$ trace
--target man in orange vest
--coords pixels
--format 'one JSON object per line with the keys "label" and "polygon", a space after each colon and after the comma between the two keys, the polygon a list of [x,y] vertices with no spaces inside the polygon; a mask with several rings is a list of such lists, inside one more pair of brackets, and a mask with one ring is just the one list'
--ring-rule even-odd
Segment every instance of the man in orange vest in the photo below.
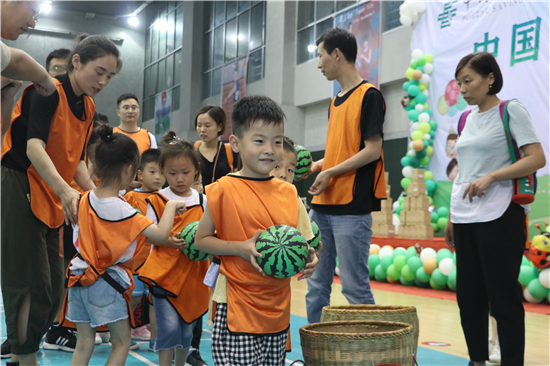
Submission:
{"label": "man in orange vest", "polygon": [[375,304],[370,287],[368,261],[372,229],[371,211],[380,211],[380,200],[386,198],[382,148],[385,107],[384,100],[379,90],[361,77],[356,69],[357,42],[354,35],[342,29],[330,29],[317,39],[319,60],[318,67],[329,81],[338,80],[342,89],[331,101],[329,109],[329,124],[324,158],[313,163],[310,173],[320,171],[308,192],[314,196],[310,216],[320,228],[324,247],[318,268],[308,280],[308,292],[305,296],[309,323],[319,322],[323,306],[329,305],[336,259],[338,254],[342,292],[350,304]]}
{"label": "man in orange vest", "polygon": [[119,126],[114,128],[112,131],[125,134],[132,138],[136,143],[141,153],[151,148],[157,148],[157,143],[153,134],[142,128],[137,126],[140,114],[140,108],[138,99],[136,95],[129,93],[121,95],[117,100],[117,114],[120,118],[120,122]]}

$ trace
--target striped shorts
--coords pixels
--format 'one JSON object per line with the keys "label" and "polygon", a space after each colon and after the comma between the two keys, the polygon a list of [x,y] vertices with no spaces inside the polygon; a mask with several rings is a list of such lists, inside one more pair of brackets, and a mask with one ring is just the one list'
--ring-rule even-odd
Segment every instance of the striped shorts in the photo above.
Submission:
{"label": "striped shorts", "polygon": [[287,342],[288,332],[270,336],[236,335],[231,334],[227,325],[227,304],[222,303],[218,303],[214,320],[212,352],[214,363],[219,366],[281,366],[285,364],[285,347]]}

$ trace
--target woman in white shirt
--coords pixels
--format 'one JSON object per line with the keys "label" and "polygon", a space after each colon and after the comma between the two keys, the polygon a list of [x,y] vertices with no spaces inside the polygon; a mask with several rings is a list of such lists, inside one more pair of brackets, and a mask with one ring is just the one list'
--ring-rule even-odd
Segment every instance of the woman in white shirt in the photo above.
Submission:
{"label": "woman in white shirt", "polygon": [[502,365],[524,365],[525,330],[522,288],[518,281],[519,271],[526,240],[525,216],[529,210],[529,205],[520,205],[512,202],[512,179],[529,175],[546,165],[544,153],[527,110],[519,101],[513,100],[508,105],[510,131],[519,148],[523,158],[512,165],[499,108],[502,101],[495,95],[501,90],[503,83],[501,72],[495,59],[490,53],[481,52],[465,56],[458,64],[455,74],[462,95],[469,105],[476,106],[468,116],[463,130],[456,145],[459,172],[453,186],[449,221],[445,230],[445,238],[448,245],[456,249],[457,261],[457,299],[460,310],[461,321],[471,359],[470,365],[484,365],[489,356],[487,344],[489,302],[491,306],[491,315],[496,318],[501,349]]}

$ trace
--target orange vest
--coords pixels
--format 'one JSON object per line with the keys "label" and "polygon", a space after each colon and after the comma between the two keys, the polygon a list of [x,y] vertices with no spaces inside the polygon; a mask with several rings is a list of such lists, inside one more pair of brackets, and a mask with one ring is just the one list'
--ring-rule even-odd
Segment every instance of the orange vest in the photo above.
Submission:
{"label": "orange vest", "polygon": [[128,132],[124,131],[118,127],[114,127],[112,132],[122,133],[132,138],[136,143],[141,154],[142,152],[151,148],[151,142],[149,134],[147,130],[142,128],[136,132]]}
{"label": "orange vest", "polygon": [[[274,178],[260,180],[234,176],[227,176],[208,186],[208,206],[219,238],[228,241],[244,241],[254,236],[258,229],[264,230],[269,227],[280,224],[284,224],[296,227],[298,223],[299,209],[296,188],[292,185]],[[248,334],[273,334],[286,332],[290,323],[290,278],[282,279],[261,275],[248,261],[236,256],[221,256],[220,273],[227,277],[227,321],[229,330],[233,333]]]}
{"label": "orange vest", "polygon": [[[140,210],[144,216],[146,215],[147,209],[147,204],[146,199],[155,192],[147,192],[129,191],[123,196],[126,200],[131,206]],[[147,238],[140,235],[139,238],[144,238],[145,244],[140,252],[135,256],[134,263],[133,273],[137,275],[140,269],[145,262],[151,250],[151,244],[149,244]]]}
{"label": "orange vest", "polygon": [[[231,173],[233,173],[233,165],[234,161],[231,147],[229,143],[224,143],[224,144],[226,151],[227,158]],[[196,141],[194,145],[197,151],[199,150],[199,147],[202,143],[202,141]]]}
{"label": "orange vest", "polygon": [[[67,270],[68,287],[77,286],[90,286],[110,267],[116,264],[119,259],[143,230],[150,226],[153,222],[137,212],[130,217],[117,221],[106,221],[97,216],[89,201],[89,192],[85,192],[81,198],[78,213],[79,235],[78,239],[80,256],[89,264],[83,275],[75,276],[71,275],[70,266]],[[138,240],[133,260],[117,264],[127,271],[131,281],[131,286],[123,292],[128,305],[132,328],[134,325],[133,312],[130,306],[130,298],[135,286],[132,274],[136,254],[143,248],[145,240]]]}
{"label": "orange vest", "polygon": [[[330,105],[330,113],[325,154],[323,164],[323,171],[340,164],[358,153],[361,145],[361,130],[360,126],[363,98],[368,89],[375,86],[369,83],[365,83],[358,86],[342,105],[338,106],[334,105],[336,98],[333,99]],[[352,202],[355,191],[355,180],[357,170],[352,170],[332,178],[324,192],[319,195],[313,197],[312,203],[323,205],[344,205]],[[384,173],[383,151],[377,165],[375,175],[374,193],[377,198],[386,198],[386,185]]]}
{"label": "orange vest", "polygon": [[[166,290],[168,294],[167,298],[182,317],[186,323],[190,323],[205,314],[208,309],[210,294],[210,288],[203,283],[209,265],[209,261],[193,261],[186,257],[179,249],[161,246],[154,246],[141,270],[139,278],[150,288],[156,286]],[[184,214],[175,218],[171,236],[178,232],[181,232],[186,225],[192,222],[200,220],[203,214],[203,208],[201,204],[193,206],[189,206]],[[161,194],[157,192],[145,200],[151,204],[159,221],[163,214],[168,200]]]}
{"label": "orange vest", "polygon": [[[82,153],[90,138],[95,110],[95,105],[91,97],[85,96],[85,108],[86,120],[82,121],[74,116],[68,104],[67,98],[62,85],[60,81],[54,78],[59,96],[59,103],[51,123],[48,139],[45,150],[55,166],[56,170],[64,181],[68,183],[74,178]],[[31,208],[35,216],[51,228],[58,228],[64,224],[64,215],[61,200],[54,191],[39,174],[32,164],[27,171],[30,188],[30,196]],[[11,131],[13,122],[6,134],[1,149],[1,159],[12,148]],[[22,101],[31,84],[25,89],[12,114],[12,122],[16,120],[21,114]]]}

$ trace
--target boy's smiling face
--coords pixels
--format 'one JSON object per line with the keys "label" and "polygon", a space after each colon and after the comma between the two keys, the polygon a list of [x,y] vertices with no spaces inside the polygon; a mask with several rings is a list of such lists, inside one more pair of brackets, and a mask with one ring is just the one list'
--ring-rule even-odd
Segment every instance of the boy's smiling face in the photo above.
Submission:
{"label": "boy's smiling face", "polygon": [[283,149],[283,155],[281,160],[271,172],[271,175],[279,179],[287,182],[292,183],[294,179],[295,170],[296,168],[297,158],[295,153]]}
{"label": "boy's smiling face", "polygon": [[256,178],[267,178],[280,161],[283,155],[283,143],[284,127],[283,122],[277,125],[272,123],[265,125],[263,120],[258,120],[252,124],[243,134],[241,138],[234,135],[231,136],[232,147],[234,151],[239,153],[243,163],[242,175],[247,177]]}

